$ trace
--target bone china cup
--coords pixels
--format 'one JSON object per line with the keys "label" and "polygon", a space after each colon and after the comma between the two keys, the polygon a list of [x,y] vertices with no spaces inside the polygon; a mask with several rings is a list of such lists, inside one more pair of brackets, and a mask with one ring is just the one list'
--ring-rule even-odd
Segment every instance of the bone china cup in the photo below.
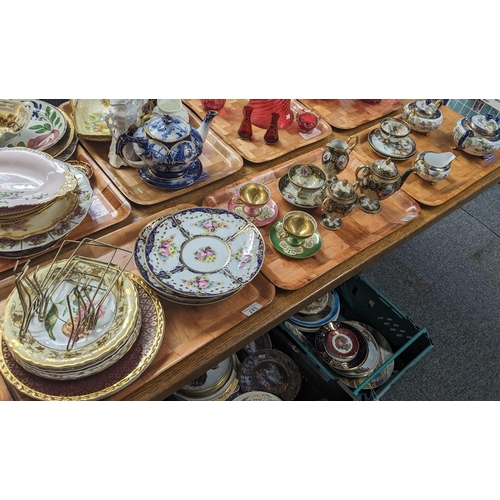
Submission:
{"label": "bone china cup", "polygon": [[409,124],[405,121],[401,119],[391,117],[385,119],[381,122],[380,127],[381,134],[385,142],[397,143],[407,136],[408,136],[411,130]]}
{"label": "bone china cup", "polygon": [[230,201],[235,204],[243,204],[245,213],[251,216],[258,216],[262,208],[271,198],[271,193],[268,187],[263,184],[256,182],[250,182],[242,185],[238,190],[238,194],[233,196]]}
{"label": "bone china cup", "polygon": [[313,235],[317,229],[317,224],[314,218],[308,213],[301,211],[291,211],[286,214],[283,219],[283,228],[284,230],[281,239],[286,238],[288,243],[292,246],[298,246],[302,245],[303,241]]}

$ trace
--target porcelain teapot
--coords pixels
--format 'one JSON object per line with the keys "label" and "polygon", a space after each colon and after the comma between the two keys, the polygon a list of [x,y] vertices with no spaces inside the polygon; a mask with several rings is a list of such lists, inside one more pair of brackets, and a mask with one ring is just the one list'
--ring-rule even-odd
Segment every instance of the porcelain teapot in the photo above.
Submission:
{"label": "porcelain teapot", "polygon": [[413,168],[420,177],[432,183],[432,184],[447,177],[451,170],[451,163],[456,157],[453,153],[447,152],[441,153],[437,153],[430,151],[424,151],[418,155],[413,165]]}
{"label": "porcelain teapot", "polygon": [[426,134],[438,128],[443,123],[443,115],[439,108],[443,104],[443,100],[432,101],[431,99],[409,102],[403,109],[402,117],[410,126],[412,130]]}
{"label": "porcelain teapot", "polygon": [[469,118],[461,118],[455,125],[453,131],[453,139],[456,145],[455,149],[460,149],[472,155],[479,156],[485,156],[493,153],[500,148],[500,129],[498,121],[499,117],[494,119],[492,115],[476,115]]}
{"label": "porcelain teapot", "polygon": [[[173,179],[183,176],[195,162],[199,162],[198,158],[202,152],[204,142],[208,134],[211,122],[218,113],[214,111],[209,111],[197,130],[180,117],[166,114],[156,114],[147,119],[143,120],[143,124],[132,133],[119,135],[116,152],[128,165],[138,169],[148,167],[152,174],[165,179]],[[140,159],[139,161],[132,159],[125,148],[128,144],[132,144],[134,152]]]}
{"label": "porcelain teapot", "polygon": [[366,164],[358,166],[355,172],[356,181],[354,186],[359,188],[364,195],[358,198],[358,206],[364,211],[370,213],[377,213],[381,208],[379,201],[387,198],[399,190],[411,173],[415,172],[415,168],[412,167],[400,175],[398,169],[391,159],[391,158],[377,160],[370,164]]}

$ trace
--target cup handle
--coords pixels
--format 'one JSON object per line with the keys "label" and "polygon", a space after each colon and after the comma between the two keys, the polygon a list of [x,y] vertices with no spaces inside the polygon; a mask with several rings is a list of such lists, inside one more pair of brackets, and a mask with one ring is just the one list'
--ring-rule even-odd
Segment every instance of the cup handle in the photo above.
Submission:
{"label": "cup handle", "polygon": [[240,197],[236,194],[230,197],[229,203],[238,205],[242,205],[243,203],[243,202]]}
{"label": "cup handle", "polygon": [[350,154],[354,149],[358,143],[359,142],[359,138],[357,135],[353,135],[349,137],[346,142],[347,142],[348,146],[351,141],[353,141],[353,142],[352,146],[348,147],[347,151],[346,149],[347,154]]}

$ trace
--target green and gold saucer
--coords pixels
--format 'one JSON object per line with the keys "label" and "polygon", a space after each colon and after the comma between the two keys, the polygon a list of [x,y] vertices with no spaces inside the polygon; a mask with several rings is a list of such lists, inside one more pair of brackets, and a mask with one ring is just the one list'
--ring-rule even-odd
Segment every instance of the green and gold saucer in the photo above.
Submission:
{"label": "green and gold saucer", "polygon": [[284,255],[294,258],[307,258],[312,256],[318,252],[322,243],[322,239],[320,233],[316,230],[313,235],[303,241],[302,245],[298,246],[293,246],[289,244],[285,238],[281,239],[280,237],[284,232],[283,223],[281,219],[275,223],[270,229],[269,236],[271,242],[274,248]]}

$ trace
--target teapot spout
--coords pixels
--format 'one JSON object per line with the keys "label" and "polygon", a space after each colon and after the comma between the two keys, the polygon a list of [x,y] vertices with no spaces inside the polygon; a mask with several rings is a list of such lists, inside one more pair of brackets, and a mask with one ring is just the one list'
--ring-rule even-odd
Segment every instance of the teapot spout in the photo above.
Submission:
{"label": "teapot spout", "polygon": [[197,130],[202,139],[203,143],[208,135],[208,134],[213,118],[218,115],[217,111],[210,110],[206,115],[203,121],[200,125]]}
{"label": "teapot spout", "polygon": [[417,171],[417,167],[414,165],[401,175],[400,186],[401,187],[407,179],[411,173],[415,172]]}

